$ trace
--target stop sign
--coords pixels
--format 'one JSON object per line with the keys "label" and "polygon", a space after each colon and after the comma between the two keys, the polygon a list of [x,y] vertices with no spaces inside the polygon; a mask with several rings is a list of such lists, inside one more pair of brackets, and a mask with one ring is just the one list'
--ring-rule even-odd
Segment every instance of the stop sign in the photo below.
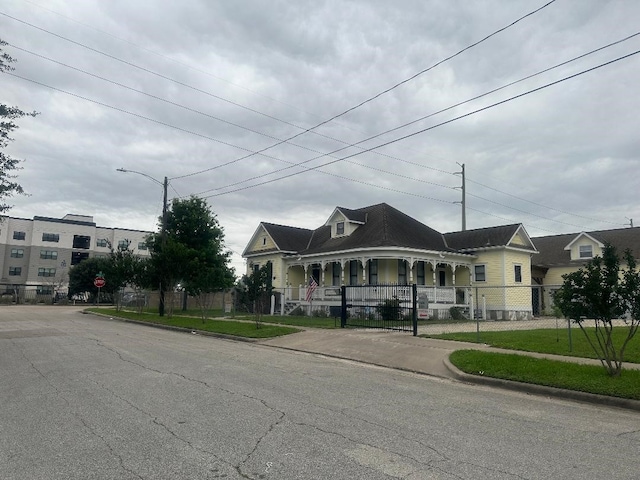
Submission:
{"label": "stop sign", "polygon": [[94,286],[100,288],[105,286],[105,279],[102,277],[96,277],[94,280]]}

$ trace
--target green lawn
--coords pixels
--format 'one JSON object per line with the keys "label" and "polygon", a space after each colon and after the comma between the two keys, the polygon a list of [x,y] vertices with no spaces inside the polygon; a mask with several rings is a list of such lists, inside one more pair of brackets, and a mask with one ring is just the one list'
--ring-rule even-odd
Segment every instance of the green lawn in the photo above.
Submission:
{"label": "green lawn", "polygon": [[[589,358],[596,358],[595,353],[588,343],[581,329],[573,328],[571,333],[572,339],[572,350],[569,349],[569,342],[568,329],[557,329],[516,330],[495,332],[480,332],[480,341],[493,347],[525,351]],[[630,341],[625,352],[624,361],[634,363],[640,363],[640,333]],[[420,335],[427,337],[477,343],[477,334],[473,332],[466,333],[465,332],[434,335]],[[616,326],[614,330],[613,340],[615,345],[621,345],[628,332],[628,328]],[[592,331],[593,327],[586,330]]]}
{"label": "green lawn", "polygon": [[127,311],[119,311],[109,308],[89,308],[88,311],[99,313],[106,315],[151,323],[181,327],[186,329],[197,330],[250,338],[268,338],[280,336],[298,332],[300,330],[295,328],[275,325],[262,325],[261,328],[256,328],[255,322],[244,322],[228,320],[218,320],[208,319],[203,323],[201,318],[181,316],[161,317],[154,313],[145,313],[139,314],[135,312]]}
{"label": "green lawn", "polygon": [[[284,316],[274,315],[275,316],[265,315],[261,318],[264,323],[268,323],[315,328],[340,328],[340,318],[334,319],[332,316],[331,318],[307,316]],[[242,315],[236,315],[236,319],[249,320],[253,321],[253,315],[244,314]]]}
{"label": "green lawn", "polygon": [[623,370],[619,378],[610,378],[601,366],[589,366],[551,360],[529,357],[525,355],[485,352],[474,350],[461,350],[453,352],[450,356],[450,362],[466,373],[561,388],[616,397],[640,400],[640,370]]}

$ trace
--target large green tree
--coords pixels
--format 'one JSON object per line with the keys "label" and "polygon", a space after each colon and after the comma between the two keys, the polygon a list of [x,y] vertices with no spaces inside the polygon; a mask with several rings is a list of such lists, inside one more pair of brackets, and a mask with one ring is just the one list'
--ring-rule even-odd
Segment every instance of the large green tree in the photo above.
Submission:
{"label": "large green tree", "polygon": [[148,242],[150,247],[153,268],[157,285],[163,285],[167,292],[173,292],[179,283],[188,293],[195,297],[204,316],[207,309],[207,301],[211,298],[210,294],[233,285],[235,271],[229,266],[230,252],[225,250],[223,229],[205,200],[193,196],[187,199],[174,199],[167,214],[166,227],[150,237]]}
{"label": "large green tree", "polygon": [[[34,111],[32,112],[26,112],[15,106],[9,106],[0,102],[0,214],[9,210],[11,206],[5,203],[5,200],[17,194],[24,194],[24,190],[20,184],[16,182],[16,177],[15,172],[20,169],[20,164],[23,160],[12,157],[3,151],[13,139],[10,134],[19,127],[14,121],[26,116],[30,116],[35,117],[38,113]],[[11,64],[15,62],[16,60],[3,51],[2,47],[8,44],[0,38],[0,74],[14,70]]]}
{"label": "large green tree", "polygon": [[[577,271],[563,276],[564,282],[561,288],[554,293],[554,301],[565,316],[577,323],[602,364],[610,376],[620,376],[626,348],[637,332],[640,324],[640,273],[637,269],[636,261],[631,251],[627,250],[621,260],[613,246],[605,245],[602,256],[597,256]],[[627,328],[627,334],[621,344],[616,345],[613,340],[613,328]],[[595,324],[593,329],[584,328],[591,321]]]}
{"label": "large green tree", "polygon": [[[108,257],[92,257],[82,261],[76,265],[70,268],[69,275],[69,295],[83,295],[87,293],[93,295],[97,293],[97,289],[94,285],[94,281],[98,273],[104,273],[109,267],[109,261]],[[106,282],[105,287],[101,288],[101,292],[107,294],[112,294],[118,289],[117,285],[106,278]]]}

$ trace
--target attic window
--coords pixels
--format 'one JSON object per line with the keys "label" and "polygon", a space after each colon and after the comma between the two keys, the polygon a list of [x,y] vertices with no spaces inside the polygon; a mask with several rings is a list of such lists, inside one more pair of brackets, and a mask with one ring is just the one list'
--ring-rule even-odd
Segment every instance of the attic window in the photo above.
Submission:
{"label": "attic window", "polygon": [[343,235],[344,233],[344,222],[338,222],[336,225],[336,235]]}
{"label": "attic window", "polygon": [[263,237],[262,241],[262,245],[265,246],[266,246],[267,241],[266,237]]}
{"label": "attic window", "polygon": [[593,252],[592,245],[583,245],[579,246],[579,257],[582,258],[592,258],[593,256]]}

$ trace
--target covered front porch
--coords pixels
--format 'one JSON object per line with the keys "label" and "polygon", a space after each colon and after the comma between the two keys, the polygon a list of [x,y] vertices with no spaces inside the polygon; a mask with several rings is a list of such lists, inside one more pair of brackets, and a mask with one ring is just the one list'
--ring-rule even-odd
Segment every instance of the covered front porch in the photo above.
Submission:
{"label": "covered front porch", "polygon": [[[379,298],[386,285],[393,285],[394,295],[402,302],[410,298],[411,285],[415,283],[418,287],[419,297],[428,303],[429,318],[448,318],[450,307],[458,307],[464,310],[469,310],[471,290],[471,264],[467,258],[456,259],[434,258],[417,256],[397,257],[381,257],[357,257],[329,258],[319,262],[297,258],[289,260],[286,265],[286,286],[277,289],[283,300],[280,306],[281,313],[286,314],[299,306],[308,315],[336,312],[330,307],[339,307],[341,298],[340,286],[367,286],[357,290],[362,297]],[[316,286],[311,286],[311,278],[315,280]]]}

